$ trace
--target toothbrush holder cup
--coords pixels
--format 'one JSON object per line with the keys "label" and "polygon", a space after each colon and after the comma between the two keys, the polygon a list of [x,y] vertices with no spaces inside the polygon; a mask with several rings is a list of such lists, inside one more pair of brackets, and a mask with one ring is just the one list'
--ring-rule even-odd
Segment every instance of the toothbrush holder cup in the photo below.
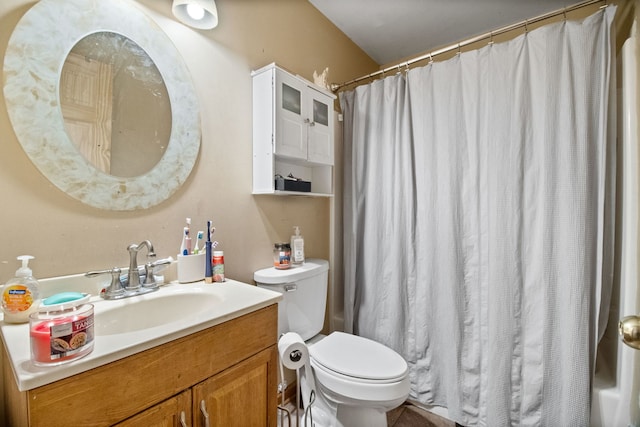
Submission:
{"label": "toothbrush holder cup", "polygon": [[189,255],[177,255],[178,262],[177,269],[178,282],[182,283],[190,283],[204,280],[205,274],[205,267],[206,255],[204,252],[199,254]]}

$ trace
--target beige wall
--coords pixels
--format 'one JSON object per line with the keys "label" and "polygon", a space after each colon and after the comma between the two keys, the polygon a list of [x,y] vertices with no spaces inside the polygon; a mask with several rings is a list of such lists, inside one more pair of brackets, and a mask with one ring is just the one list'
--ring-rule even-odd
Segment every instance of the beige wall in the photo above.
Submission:
{"label": "beige wall", "polygon": [[[180,51],[191,73],[199,97],[202,126],[202,143],[198,161],[189,179],[171,199],[151,209],[132,212],[103,211],[85,205],[65,195],[40,174],[22,150],[11,127],[2,94],[0,110],[0,283],[8,280],[17,268],[16,255],[30,254],[36,257],[32,265],[35,276],[41,278],[128,265],[126,246],[148,238],[152,241],[159,257],[174,256],[178,251],[185,217],[192,217],[194,229],[205,229],[206,219],[212,219],[216,227],[215,238],[225,252],[226,276],[251,283],[253,270],[270,265],[273,241],[288,241],[293,225],[299,225],[306,239],[307,256],[328,259],[330,252],[330,201],[326,199],[251,195],[252,165],[251,71],[273,61],[311,81],[313,72],[330,67],[329,80],[337,83],[376,70],[377,65],[305,0],[217,0],[221,25],[210,31],[197,31],[178,23],[171,15],[171,0],[138,0],[138,4],[162,27]],[[10,34],[20,18],[35,2],[26,0],[1,0],[0,5],[0,53],[3,57]]]}

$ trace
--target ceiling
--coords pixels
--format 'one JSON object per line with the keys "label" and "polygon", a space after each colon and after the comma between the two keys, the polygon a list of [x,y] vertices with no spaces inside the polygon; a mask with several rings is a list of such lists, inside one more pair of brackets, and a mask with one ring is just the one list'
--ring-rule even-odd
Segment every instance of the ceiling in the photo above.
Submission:
{"label": "ceiling", "polygon": [[441,47],[451,45],[469,38],[478,35],[573,5],[578,1],[554,0],[308,0],[375,61],[380,65],[390,64]]}

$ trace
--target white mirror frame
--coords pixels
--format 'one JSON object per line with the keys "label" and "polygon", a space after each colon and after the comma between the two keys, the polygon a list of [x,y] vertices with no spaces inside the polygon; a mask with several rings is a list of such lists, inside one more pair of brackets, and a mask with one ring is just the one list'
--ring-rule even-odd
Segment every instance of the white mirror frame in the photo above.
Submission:
{"label": "white mirror frame", "polygon": [[[200,144],[200,120],[197,96],[186,65],[173,43],[157,24],[129,0],[40,0],[19,21],[9,40],[4,62],[4,94],[11,123],[21,145],[33,163],[52,183],[67,194],[93,207],[112,210],[129,210],[150,208],[167,199],[186,181],[198,156]],[[120,34],[137,43],[155,63],[165,82],[171,104],[172,124],[170,140],[166,152],[157,165],[146,174],[131,178],[116,177],[101,172],[88,163],[76,148],[65,130],[59,99],[59,77],[67,55],[79,40],[94,32],[112,32]]]}

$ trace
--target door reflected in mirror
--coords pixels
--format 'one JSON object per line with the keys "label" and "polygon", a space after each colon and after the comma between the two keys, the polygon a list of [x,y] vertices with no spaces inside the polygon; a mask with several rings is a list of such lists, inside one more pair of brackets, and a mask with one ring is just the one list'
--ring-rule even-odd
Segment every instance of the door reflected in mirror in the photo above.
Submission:
{"label": "door reflected in mirror", "polygon": [[106,174],[121,177],[134,177],[142,175],[153,169],[165,153],[170,139],[172,114],[169,96],[163,79],[155,64],[143,49],[129,38],[113,32],[95,32],[81,39],[71,50],[64,63],[60,77],[59,94],[65,129],[77,149],[89,163]]}

